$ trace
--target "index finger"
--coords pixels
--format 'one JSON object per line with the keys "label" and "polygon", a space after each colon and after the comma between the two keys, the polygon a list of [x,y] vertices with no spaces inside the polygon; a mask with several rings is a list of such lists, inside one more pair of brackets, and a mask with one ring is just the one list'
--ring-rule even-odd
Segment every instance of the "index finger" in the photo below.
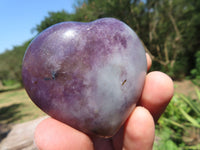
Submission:
{"label": "index finger", "polygon": [[155,71],[148,74],[147,74],[143,91],[141,97],[140,102],[139,100],[139,105],[144,107],[147,108],[154,118],[155,121],[157,121],[163,112],[173,96],[174,88],[172,79],[167,75],[163,73],[158,71]]}

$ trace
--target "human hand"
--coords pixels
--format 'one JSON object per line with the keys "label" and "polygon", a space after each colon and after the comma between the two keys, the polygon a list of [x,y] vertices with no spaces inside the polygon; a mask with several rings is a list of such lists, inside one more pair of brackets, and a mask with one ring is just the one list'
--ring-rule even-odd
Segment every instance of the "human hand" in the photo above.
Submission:
{"label": "human hand", "polygon": [[[143,91],[140,100],[138,104],[131,114],[122,128],[118,132],[118,133],[111,138],[107,139],[99,138],[95,137],[91,137],[67,125],[52,118],[48,118],[42,121],[37,127],[35,133],[35,142],[38,148],[42,150],[123,150],[151,150],[154,142],[155,130],[155,123],[159,118],[164,111],[166,107],[171,99],[173,95],[173,83],[171,79],[165,74],[161,72],[155,71],[147,74]],[[149,71],[151,64],[151,60],[148,54],[147,56],[147,67]]]}

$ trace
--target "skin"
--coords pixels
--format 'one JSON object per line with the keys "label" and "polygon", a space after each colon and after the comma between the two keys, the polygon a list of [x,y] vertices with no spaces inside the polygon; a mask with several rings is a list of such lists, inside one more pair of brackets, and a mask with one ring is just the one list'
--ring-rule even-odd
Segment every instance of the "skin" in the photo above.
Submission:
{"label": "skin", "polygon": [[[139,102],[137,106],[131,114],[122,128],[118,132],[116,135],[109,139],[104,139],[95,137],[91,137],[67,125],[52,118],[48,118],[42,121],[37,127],[35,133],[35,142],[39,150],[103,150],[142,150],[151,150],[153,146],[155,133],[155,124],[164,111],[171,99],[174,91],[173,86],[173,82],[170,77],[163,73],[158,71],[154,71],[147,74],[143,91]],[[147,55],[147,66],[148,70],[150,69],[152,62],[148,54]]]}

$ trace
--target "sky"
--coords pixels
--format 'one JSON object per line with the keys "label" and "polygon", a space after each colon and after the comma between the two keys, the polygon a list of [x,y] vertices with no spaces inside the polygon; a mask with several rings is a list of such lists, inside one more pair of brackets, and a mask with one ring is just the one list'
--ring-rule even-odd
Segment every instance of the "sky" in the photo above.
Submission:
{"label": "sky", "polygon": [[14,47],[12,46],[17,46],[22,44],[26,41],[32,38],[36,33],[32,33],[31,30],[44,19],[45,16],[48,16],[48,12],[51,11],[56,12],[64,9],[66,11],[70,13],[74,12],[74,4],[75,4],[77,0],[0,0],[0,53],[2,53],[6,50],[10,50]]}

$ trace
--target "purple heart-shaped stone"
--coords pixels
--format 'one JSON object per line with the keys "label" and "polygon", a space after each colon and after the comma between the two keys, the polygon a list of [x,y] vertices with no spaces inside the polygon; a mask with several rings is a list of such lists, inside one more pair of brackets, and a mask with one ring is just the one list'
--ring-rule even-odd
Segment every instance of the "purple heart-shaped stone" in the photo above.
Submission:
{"label": "purple heart-shaped stone", "polygon": [[22,75],[25,88],[32,101],[45,112],[54,118],[67,124],[85,133],[105,137],[109,137],[116,133],[128,117],[134,108],[141,94],[143,87],[147,68],[145,51],[138,37],[132,29],[124,23],[113,18],[103,18],[89,23],[71,22],[65,22],[54,25],[45,30],[34,39],[28,47],[23,60]]}

